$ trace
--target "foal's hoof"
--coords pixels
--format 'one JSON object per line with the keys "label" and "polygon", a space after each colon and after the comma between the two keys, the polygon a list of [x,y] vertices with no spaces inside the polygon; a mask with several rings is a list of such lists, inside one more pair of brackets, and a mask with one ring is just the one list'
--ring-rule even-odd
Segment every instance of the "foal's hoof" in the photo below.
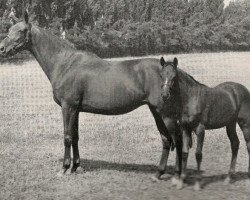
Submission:
{"label": "foal's hoof", "polygon": [[178,180],[176,185],[176,189],[180,190],[183,189],[183,180]]}
{"label": "foal's hoof", "polygon": [[200,191],[201,189],[200,183],[198,182],[196,182],[194,186],[194,191]]}
{"label": "foal's hoof", "polygon": [[177,188],[179,190],[183,188],[183,180],[179,178],[174,176],[173,178],[172,176],[171,183],[172,181],[172,186],[176,186],[176,190]]}
{"label": "foal's hoof", "polygon": [[57,177],[63,177],[64,176],[66,171],[68,170],[66,169],[62,169],[57,173]]}
{"label": "foal's hoof", "polygon": [[154,176],[153,176],[150,178],[152,182],[156,183],[160,182],[160,179],[158,177]]}
{"label": "foal's hoof", "polygon": [[176,177],[175,176],[171,178],[172,186],[177,186],[177,185],[180,180]]}
{"label": "foal's hoof", "polygon": [[224,181],[224,185],[229,185],[231,183],[231,179],[228,175]]}
{"label": "foal's hoof", "polygon": [[76,172],[79,167],[80,169],[80,164],[74,164],[71,169],[71,173],[75,173]]}
{"label": "foal's hoof", "polygon": [[71,173],[77,174],[81,174],[86,173],[86,170],[83,168],[79,166],[79,167],[73,169],[73,168],[72,166]]}

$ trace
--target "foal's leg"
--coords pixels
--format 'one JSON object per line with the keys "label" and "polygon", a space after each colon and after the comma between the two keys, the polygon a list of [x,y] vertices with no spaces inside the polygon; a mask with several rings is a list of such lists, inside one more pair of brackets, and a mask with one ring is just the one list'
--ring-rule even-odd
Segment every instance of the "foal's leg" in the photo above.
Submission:
{"label": "foal's leg", "polygon": [[200,186],[200,182],[202,177],[201,176],[201,171],[200,171],[202,159],[202,151],[204,140],[205,131],[205,127],[203,125],[199,125],[196,129],[197,141],[196,155],[197,167],[197,176],[194,188],[194,190],[199,191],[201,187]]}
{"label": "foal's leg", "polygon": [[155,120],[156,124],[161,136],[162,140],[163,147],[162,149],[162,153],[161,157],[160,162],[157,173],[156,174],[156,178],[159,179],[160,179],[161,175],[163,175],[165,172],[167,166],[168,156],[169,158],[169,153],[171,146],[171,138],[165,125],[160,115],[156,112],[154,108],[150,107],[150,109],[152,113]]}
{"label": "foal's leg", "polygon": [[236,122],[232,122],[231,124],[226,127],[227,134],[231,144],[232,156],[230,167],[229,171],[228,176],[225,180],[226,185],[227,184],[230,183],[232,176],[235,172],[236,163],[237,157],[239,146],[239,140],[236,131]]}
{"label": "foal's leg", "polygon": [[79,122],[79,112],[76,117],[76,118],[73,129],[72,141],[73,157],[73,168],[72,166],[71,171],[72,173],[76,171],[76,170],[80,165],[80,160],[78,144],[79,138],[79,124],[78,126]]}
{"label": "foal's leg", "polygon": [[179,125],[177,123],[175,127],[175,132],[174,139],[176,147],[176,161],[175,170],[175,174],[172,179],[172,185],[176,185],[177,187],[177,189],[181,189],[183,186],[183,182],[181,181],[180,180],[181,171],[182,167],[182,133]]}
{"label": "foal's leg", "polygon": [[248,97],[248,99],[246,98],[244,103],[241,106],[241,108],[239,112],[238,119],[237,121],[243,133],[247,148],[249,157],[248,175],[248,187],[250,183],[250,97]]}
{"label": "foal's leg", "polygon": [[74,133],[74,129],[79,113],[77,109],[71,106],[66,103],[63,103],[62,106],[63,121],[64,127],[64,140],[65,152],[64,157],[63,166],[62,170],[60,174],[62,174],[66,172],[69,168],[71,163],[71,153],[70,153],[73,137]]}
{"label": "foal's leg", "polygon": [[248,174],[249,181],[250,179],[250,117],[249,115],[249,119],[241,119],[238,121],[240,128],[241,128],[244,135],[244,139],[245,139],[248,152],[249,158]]}
{"label": "foal's leg", "polygon": [[183,142],[182,153],[182,165],[181,182],[183,186],[183,182],[186,177],[186,173],[187,163],[189,151],[190,144],[191,138],[191,131],[186,128],[183,128],[182,135]]}

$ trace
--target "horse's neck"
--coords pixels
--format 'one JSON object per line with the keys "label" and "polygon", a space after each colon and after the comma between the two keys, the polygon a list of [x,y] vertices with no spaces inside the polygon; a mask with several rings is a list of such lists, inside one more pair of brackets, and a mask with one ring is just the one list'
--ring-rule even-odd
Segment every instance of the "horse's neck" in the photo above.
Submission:
{"label": "horse's neck", "polygon": [[43,30],[35,26],[32,26],[31,32],[31,36],[32,42],[30,50],[42,68],[49,80],[51,79],[51,76],[57,63],[61,61],[66,57],[61,56],[66,54],[64,52],[68,51],[68,49],[72,49],[71,48],[70,46],[67,50],[66,46],[61,44],[56,41],[54,36],[51,36]]}

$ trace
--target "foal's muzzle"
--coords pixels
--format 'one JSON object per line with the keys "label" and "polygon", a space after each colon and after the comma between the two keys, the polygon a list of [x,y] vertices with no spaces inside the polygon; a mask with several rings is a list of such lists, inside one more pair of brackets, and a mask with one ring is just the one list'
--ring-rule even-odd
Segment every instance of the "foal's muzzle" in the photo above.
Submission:
{"label": "foal's muzzle", "polygon": [[162,87],[161,95],[164,101],[168,100],[170,97],[171,96],[170,91],[171,90],[167,89],[166,90],[167,84],[163,84]]}

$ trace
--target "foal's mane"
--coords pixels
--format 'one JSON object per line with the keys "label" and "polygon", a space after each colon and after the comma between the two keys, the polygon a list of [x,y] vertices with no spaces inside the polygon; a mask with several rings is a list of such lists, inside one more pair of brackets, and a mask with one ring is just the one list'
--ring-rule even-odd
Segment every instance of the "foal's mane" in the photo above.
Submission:
{"label": "foal's mane", "polygon": [[206,85],[201,83],[194,79],[195,78],[183,70],[179,68],[178,69],[178,73],[179,79],[183,80],[192,85],[192,86],[197,85],[206,86]]}

